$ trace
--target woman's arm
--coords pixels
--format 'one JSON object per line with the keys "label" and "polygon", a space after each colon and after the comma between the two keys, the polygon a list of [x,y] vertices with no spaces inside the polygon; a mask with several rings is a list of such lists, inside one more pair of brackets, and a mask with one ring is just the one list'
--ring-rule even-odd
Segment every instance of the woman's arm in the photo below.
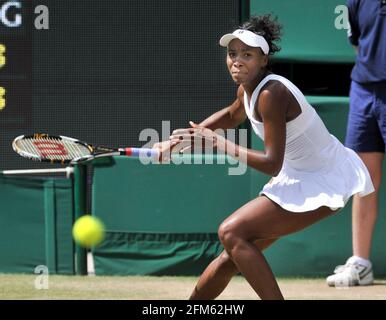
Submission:
{"label": "woman's arm", "polygon": [[236,158],[245,163],[249,166],[255,169],[271,176],[276,176],[281,170],[284,158],[286,137],[286,116],[288,105],[288,97],[286,91],[274,85],[273,90],[264,90],[260,95],[258,101],[258,112],[262,118],[264,127],[264,141],[265,151],[260,151],[252,150],[242,146],[234,144],[233,142],[224,139],[222,144],[218,143],[218,149],[222,149],[228,154]]}
{"label": "woman's arm", "polygon": [[198,125],[212,130],[221,129],[226,129],[235,128],[246,120],[246,115],[243,101],[244,91],[241,85],[238,89],[237,96],[236,100],[229,106],[215,113],[204,120]]}
{"label": "woman's arm", "polygon": [[261,92],[257,104],[258,106],[257,111],[262,118],[264,126],[264,139],[265,151],[260,151],[252,150],[234,143],[217,134],[211,130],[202,126],[188,129],[183,129],[175,130],[170,138],[172,142],[177,141],[184,141],[188,142],[197,138],[202,139],[212,140],[219,150],[236,158],[240,161],[255,169],[272,176],[276,176],[280,171],[283,163],[284,157],[286,137],[286,116],[289,103],[288,91],[279,84],[274,84],[268,89]]}
{"label": "woman's arm", "polygon": [[[225,129],[234,128],[245,121],[246,117],[243,100],[244,94],[244,89],[240,86],[237,93],[237,97],[233,104],[215,113],[200,123],[198,127],[204,128],[208,128],[209,131],[219,129]],[[171,156],[171,153],[174,147],[182,142],[179,140],[167,140],[154,144],[153,148],[157,149],[159,153],[159,161],[169,160]],[[173,134],[177,131],[183,131],[189,129],[180,129],[174,131]]]}

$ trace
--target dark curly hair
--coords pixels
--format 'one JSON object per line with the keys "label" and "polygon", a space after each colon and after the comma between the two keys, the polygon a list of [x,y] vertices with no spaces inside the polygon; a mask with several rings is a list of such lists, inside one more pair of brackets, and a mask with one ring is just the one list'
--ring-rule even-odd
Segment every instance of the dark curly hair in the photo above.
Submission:
{"label": "dark curly hair", "polygon": [[255,16],[251,16],[249,20],[243,23],[239,28],[247,30],[254,32],[254,33],[264,37],[268,43],[270,51],[269,55],[272,55],[282,49],[274,42],[279,42],[281,39],[283,26],[278,22],[278,17],[271,14],[264,14],[266,15]]}

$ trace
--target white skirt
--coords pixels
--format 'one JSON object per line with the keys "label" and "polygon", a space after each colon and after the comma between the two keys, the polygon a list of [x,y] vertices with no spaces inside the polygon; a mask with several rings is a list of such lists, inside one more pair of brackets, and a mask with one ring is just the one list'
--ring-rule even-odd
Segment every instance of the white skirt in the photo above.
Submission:
{"label": "white skirt", "polygon": [[266,196],[286,210],[293,212],[305,212],[314,210],[322,206],[327,206],[334,210],[344,207],[351,196],[358,193],[361,196],[365,196],[373,192],[374,188],[367,168],[359,157],[353,150],[344,147],[345,151],[345,159],[323,171],[307,172],[292,168],[285,163],[280,173],[264,186],[260,194]]}

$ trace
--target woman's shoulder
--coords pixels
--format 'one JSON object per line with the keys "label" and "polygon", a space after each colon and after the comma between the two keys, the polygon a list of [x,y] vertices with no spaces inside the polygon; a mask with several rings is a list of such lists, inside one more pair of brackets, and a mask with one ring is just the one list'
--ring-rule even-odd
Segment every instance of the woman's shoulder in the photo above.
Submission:
{"label": "woman's shoulder", "polygon": [[281,114],[285,115],[287,113],[291,98],[290,92],[286,86],[280,81],[276,79],[272,79],[264,84],[260,91],[255,103],[255,116],[261,119],[264,117],[261,115],[268,115],[273,113],[276,114]]}
{"label": "woman's shoulder", "polygon": [[259,93],[259,95],[258,100],[263,99],[272,99],[279,102],[289,98],[289,94],[290,92],[286,86],[286,85],[281,82],[280,80],[274,79],[270,79],[263,85]]}

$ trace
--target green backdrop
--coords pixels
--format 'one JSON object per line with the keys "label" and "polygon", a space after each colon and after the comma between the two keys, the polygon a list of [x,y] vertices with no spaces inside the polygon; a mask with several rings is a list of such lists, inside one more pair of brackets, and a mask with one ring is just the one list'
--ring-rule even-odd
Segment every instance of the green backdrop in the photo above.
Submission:
{"label": "green backdrop", "polygon": [[72,179],[38,178],[13,178],[0,176],[0,268],[0,272],[13,273],[17,272],[26,273],[34,273],[35,266],[46,265],[50,274],[74,274],[74,248],[71,235],[71,231],[73,220],[73,202]]}
{"label": "green backdrop", "polygon": [[252,14],[258,14],[273,13],[284,26],[284,33],[280,45],[282,49],[274,58],[278,60],[293,62],[306,62],[308,61],[341,63],[352,62],[355,60],[354,50],[348,44],[346,29],[337,29],[335,25],[336,18],[340,22],[341,11],[335,12],[335,9],[339,6],[344,5],[347,1],[333,0],[292,0],[288,1],[278,0],[251,0],[250,10]]}

